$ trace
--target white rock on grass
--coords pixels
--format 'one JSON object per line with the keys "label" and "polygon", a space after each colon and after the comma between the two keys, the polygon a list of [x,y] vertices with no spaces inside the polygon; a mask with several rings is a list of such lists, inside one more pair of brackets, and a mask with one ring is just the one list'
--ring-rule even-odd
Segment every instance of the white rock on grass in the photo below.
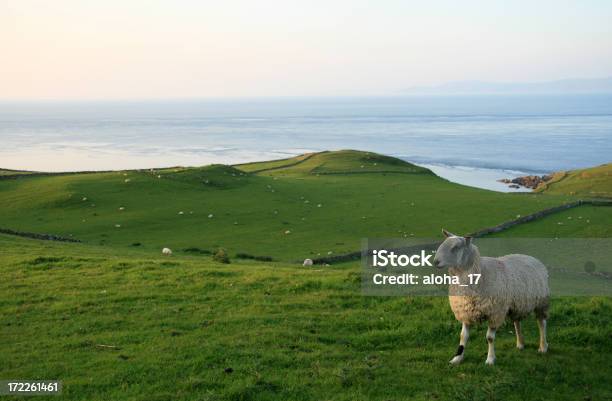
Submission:
{"label": "white rock on grass", "polygon": [[212,213],[208,215],[208,217],[209,219],[214,217],[214,216]]}
{"label": "white rock on grass", "polygon": [[291,234],[291,231],[290,230],[286,230],[284,233],[287,235]]}
{"label": "white rock on grass", "polygon": [[313,260],[308,258],[303,261],[303,265],[304,267],[308,267],[313,265]]}

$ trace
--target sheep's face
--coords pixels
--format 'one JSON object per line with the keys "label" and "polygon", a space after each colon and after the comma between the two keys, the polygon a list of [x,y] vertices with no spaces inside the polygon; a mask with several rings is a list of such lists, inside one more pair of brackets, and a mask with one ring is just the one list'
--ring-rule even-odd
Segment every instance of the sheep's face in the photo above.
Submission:
{"label": "sheep's face", "polygon": [[455,235],[445,230],[442,231],[446,238],[437,250],[434,259],[434,266],[440,268],[467,269],[474,263],[475,247],[472,243],[472,237],[463,237]]}

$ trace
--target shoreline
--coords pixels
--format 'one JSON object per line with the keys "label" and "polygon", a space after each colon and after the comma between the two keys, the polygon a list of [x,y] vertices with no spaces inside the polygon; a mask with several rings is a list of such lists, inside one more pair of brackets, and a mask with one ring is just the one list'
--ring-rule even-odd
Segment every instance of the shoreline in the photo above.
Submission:
{"label": "shoreline", "polygon": [[436,163],[413,163],[419,166],[427,168],[431,170],[440,177],[454,183],[484,189],[507,193],[525,193],[532,192],[532,189],[524,187],[513,188],[499,180],[504,179],[513,179],[531,175],[534,173],[523,171],[500,169],[496,169],[456,165],[451,165]]}

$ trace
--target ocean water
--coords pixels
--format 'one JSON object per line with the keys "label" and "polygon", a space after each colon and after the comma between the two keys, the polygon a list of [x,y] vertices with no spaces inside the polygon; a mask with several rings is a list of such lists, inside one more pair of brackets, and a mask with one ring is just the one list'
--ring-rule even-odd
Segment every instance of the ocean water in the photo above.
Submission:
{"label": "ocean water", "polygon": [[433,168],[439,174],[457,182],[499,190],[506,188],[492,179],[592,166],[612,161],[612,95],[576,95],[572,96],[456,96],[340,98],[282,98],[110,102],[0,102],[0,168],[52,171],[71,171],[203,165],[213,163],[235,163],[287,157],[310,151],[345,149],[358,149],[384,153]]}

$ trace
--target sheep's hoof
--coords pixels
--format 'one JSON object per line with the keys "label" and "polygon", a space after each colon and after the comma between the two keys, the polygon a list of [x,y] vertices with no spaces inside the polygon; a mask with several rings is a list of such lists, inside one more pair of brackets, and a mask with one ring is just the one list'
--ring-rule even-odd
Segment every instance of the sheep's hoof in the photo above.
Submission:
{"label": "sheep's hoof", "polygon": [[460,364],[463,360],[463,355],[455,355],[449,362],[449,363],[455,365]]}
{"label": "sheep's hoof", "polygon": [[545,344],[547,345],[541,346],[539,347],[538,352],[541,353],[546,353],[548,349],[548,344]]}
{"label": "sheep's hoof", "polygon": [[486,365],[494,365],[495,362],[495,358],[489,357],[488,357],[485,362]]}
{"label": "sheep's hoof", "polygon": [[517,344],[516,348],[519,350],[523,350],[524,348],[524,344]]}

